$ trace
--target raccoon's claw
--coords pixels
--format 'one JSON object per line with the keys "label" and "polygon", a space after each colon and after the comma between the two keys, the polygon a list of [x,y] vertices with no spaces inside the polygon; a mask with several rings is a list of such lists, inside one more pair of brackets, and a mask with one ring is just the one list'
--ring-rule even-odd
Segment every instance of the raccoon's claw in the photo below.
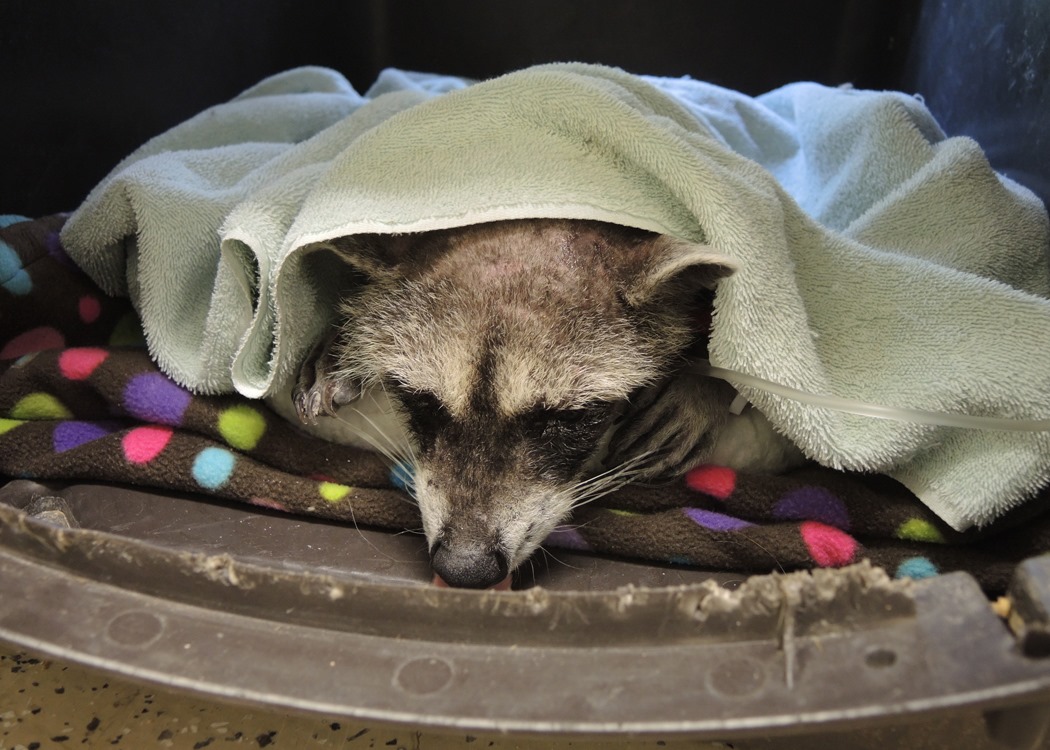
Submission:
{"label": "raccoon's claw", "polygon": [[292,391],[292,400],[299,418],[303,423],[316,424],[318,416],[335,416],[338,408],[355,400],[362,391],[356,382],[346,379],[337,379],[330,374],[334,367],[334,356],[332,349],[336,337],[332,336],[317,345],[303,363],[296,383]]}
{"label": "raccoon's claw", "polygon": [[293,402],[297,413],[301,422],[309,424],[316,424],[316,418],[322,414],[322,398],[320,393],[315,389],[312,388],[306,392],[297,390],[293,394]]}
{"label": "raccoon's claw", "polygon": [[346,405],[356,399],[360,394],[360,390],[353,385],[326,380],[315,384],[307,390],[302,390],[297,386],[293,393],[293,402],[300,420],[305,423],[315,424],[318,416],[336,416],[339,407]]}

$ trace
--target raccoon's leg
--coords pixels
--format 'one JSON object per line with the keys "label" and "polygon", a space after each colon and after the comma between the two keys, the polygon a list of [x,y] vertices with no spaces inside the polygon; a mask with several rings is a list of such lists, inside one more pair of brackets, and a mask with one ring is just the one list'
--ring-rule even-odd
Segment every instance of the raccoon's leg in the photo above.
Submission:
{"label": "raccoon's leg", "polygon": [[317,344],[305,360],[301,367],[297,381],[292,391],[292,401],[302,423],[315,424],[317,417],[323,415],[334,416],[339,408],[357,399],[361,394],[361,387],[356,381],[334,377],[337,357],[334,351],[338,334],[334,333]]}
{"label": "raccoon's leg", "polygon": [[707,459],[713,448],[714,442],[730,415],[729,409],[736,392],[727,382],[683,372],[659,384],[642,389],[632,398],[620,426],[612,436],[607,462],[613,465],[647,454],[649,458],[641,459],[639,478],[650,480],[668,479],[679,475]]}

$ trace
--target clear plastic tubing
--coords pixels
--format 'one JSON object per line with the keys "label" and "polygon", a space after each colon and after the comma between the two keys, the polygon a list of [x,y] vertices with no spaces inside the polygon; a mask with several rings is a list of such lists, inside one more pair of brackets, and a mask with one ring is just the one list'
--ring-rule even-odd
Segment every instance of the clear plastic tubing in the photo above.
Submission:
{"label": "clear plastic tubing", "polygon": [[700,360],[693,369],[696,373],[721,379],[734,384],[740,384],[761,390],[775,395],[814,406],[857,415],[917,424],[1000,431],[1029,432],[1050,431],[1050,419],[1018,419],[925,411],[916,409],[892,407],[839,397],[812,394],[758,377],[711,365],[707,360]]}

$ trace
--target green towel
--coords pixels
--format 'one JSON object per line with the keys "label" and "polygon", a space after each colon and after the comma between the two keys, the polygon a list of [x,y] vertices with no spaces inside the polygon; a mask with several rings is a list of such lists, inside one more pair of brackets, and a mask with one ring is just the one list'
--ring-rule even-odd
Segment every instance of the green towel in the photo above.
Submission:
{"label": "green towel", "polygon": [[[577,217],[624,223],[706,243],[740,268],[718,286],[710,350],[713,364],[808,391],[898,407],[1021,418],[1050,418],[1050,284],[1047,211],[1032,193],[993,172],[975,142],[945,137],[920,100],[904,95],[795,83],[755,99],[689,79],[642,78],[609,68],[567,64],[535,67],[481,83],[387,70],[363,97],[332,71],[309,67],[280,74],[152,140],[123,162],[89,195],[62,232],[70,254],[105,290],[129,294],[141,314],[151,353],[169,376],[198,392],[265,396],[282,387],[332,317],[344,279],[316,242],[358,232],[406,232],[520,217]],[[741,386],[739,390],[812,458],[827,466],[889,474],[899,479],[954,528],[985,524],[1026,499],[1050,478],[1050,435],[923,426],[837,413]]]}

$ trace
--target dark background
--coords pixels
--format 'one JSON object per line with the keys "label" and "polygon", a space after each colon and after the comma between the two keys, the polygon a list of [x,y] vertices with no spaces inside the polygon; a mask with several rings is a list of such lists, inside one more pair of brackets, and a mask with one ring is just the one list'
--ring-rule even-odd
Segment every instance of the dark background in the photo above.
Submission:
{"label": "dark background", "polygon": [[0,212],[34,216],[73,209],[114,164],[150,137],[278,71],[309,63],[340,69],[360,92],[387,66],[484,78],[538,62],[574,60],[618,65],[632,72],[671,76],[687,75],[756,94],[794,80],[920,92],[949,134],[972,134],[982,143],[996,167],[1036,190],[1046,201],[1050,192],[1050,4],[1044,0],[769,0],[521,0],[432,0],[424,3],[393,0],[189,0],[161,2],[130,0],[0,0]]}

